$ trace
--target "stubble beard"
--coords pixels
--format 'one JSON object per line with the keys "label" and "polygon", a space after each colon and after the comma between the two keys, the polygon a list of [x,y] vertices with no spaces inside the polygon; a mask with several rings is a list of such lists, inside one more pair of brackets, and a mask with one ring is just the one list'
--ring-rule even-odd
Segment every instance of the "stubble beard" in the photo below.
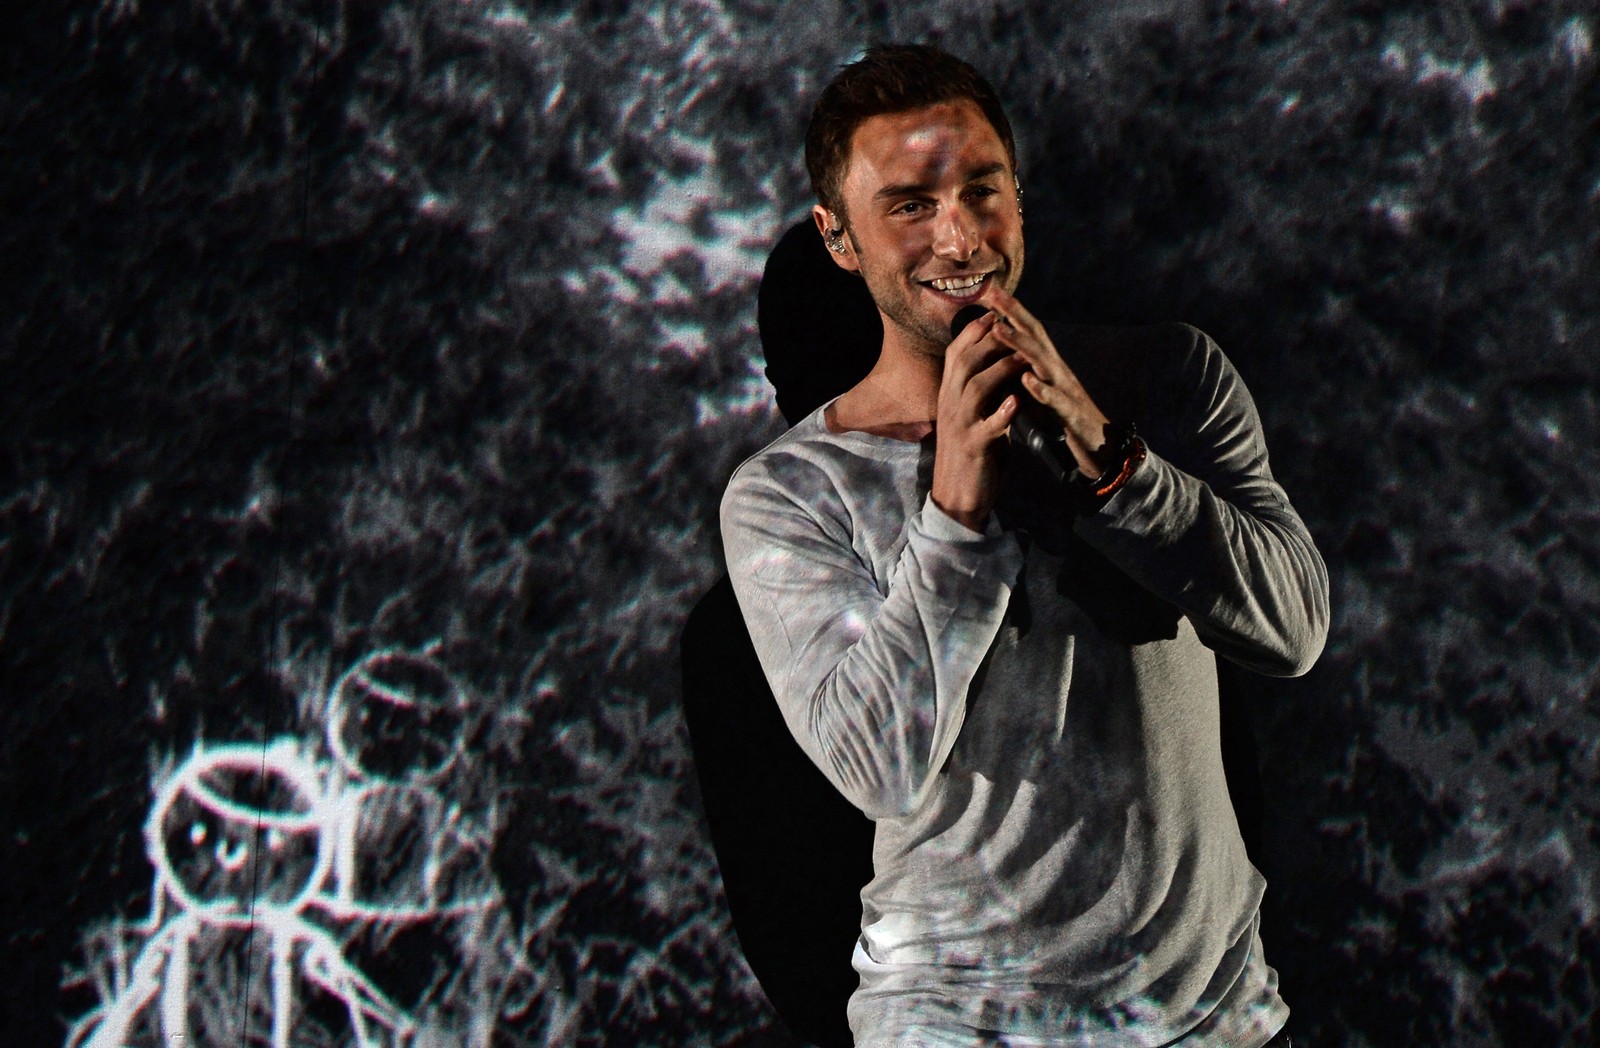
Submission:
{"label": "stubble beard", "polygon": [[904,293],[904,289],[898,286],[891,286],[888,294],[880,294],[873,290],[869,282],[869,291],[873,291],[874,300],[887,320],[907,336],[912,343],[927,354],[942,357],[949,341],[948,326],[940,323],[937,319],[917,310]]}
{"label": "stubble beard", "polygon": [[[897,273],[883,273],[875,267],[862,264],[860,273],[875,304],[886,319],[903,333],[914,347],[927,355],[942,358],[951,340],[948,322],[918,308],[915,298],[923,292],[920,284]],[[1015,290],[1021,259],[1019,250],[1018,258],[1006,260],[1006,268],[994,276],[1009,293]],[[863,259],[857,248],[857,259]]]}

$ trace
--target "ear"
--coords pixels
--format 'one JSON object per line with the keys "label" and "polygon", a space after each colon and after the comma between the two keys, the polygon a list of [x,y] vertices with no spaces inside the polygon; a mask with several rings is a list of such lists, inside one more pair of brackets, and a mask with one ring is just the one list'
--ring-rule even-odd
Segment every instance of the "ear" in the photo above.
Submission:
{"label": "ear", "polygon": [[844,228],[843,224],[826,208],[819,204],[812,207],[812,214],[815,222],[833,261],[841,268],[849,272],[859,273],[860,267],[855,255],[853,241]]}

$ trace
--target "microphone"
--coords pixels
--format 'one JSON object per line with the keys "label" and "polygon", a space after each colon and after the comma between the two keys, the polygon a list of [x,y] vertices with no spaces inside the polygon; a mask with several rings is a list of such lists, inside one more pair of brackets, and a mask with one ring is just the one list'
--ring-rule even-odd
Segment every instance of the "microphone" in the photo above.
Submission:
{"label": "microphone", "polygon": [[[1029,395],[1018,381],[1008,387],[1006,391],[1018,397],[1018,407],[1009,426],[1010,439],[1028,450],[1060,482],[1065,483],[1075,464],[1067,451],[1063,432],[1052,414]],[[971,323],[989,312],[982,306],[970,305],[961,308],[953,317],[950,328],[952,341]]]}

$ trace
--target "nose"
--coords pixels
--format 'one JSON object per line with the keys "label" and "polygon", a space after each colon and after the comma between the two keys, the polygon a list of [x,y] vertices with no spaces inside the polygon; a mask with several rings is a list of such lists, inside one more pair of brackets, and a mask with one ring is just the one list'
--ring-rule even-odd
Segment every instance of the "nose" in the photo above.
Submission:
{"label": "nose", "polygon": [[965,208],[958,204],[944,210],[938,219],[933,248],[937,257],[956,262],[966,262],[972,255],[979,241],[977,224]]}

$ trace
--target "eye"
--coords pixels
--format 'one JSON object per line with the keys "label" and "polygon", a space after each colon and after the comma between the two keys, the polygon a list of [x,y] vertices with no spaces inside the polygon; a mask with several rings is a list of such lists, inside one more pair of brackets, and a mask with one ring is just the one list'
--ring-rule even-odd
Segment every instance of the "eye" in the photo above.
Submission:
{"label": "eye", "polygon": [[923,212],[927,206],[922,202],[913,200],[904,202],[893,208],[890,214],[907,217],[915,217]]}
{"label": "eye", "polygon": [[215,853],[218,862],[225,869],[231,872],[239,870],[245,866],[250,856],[250,847],[248,842],[241,840],[235,840],[228,837],[222,837],[217,843]]}

